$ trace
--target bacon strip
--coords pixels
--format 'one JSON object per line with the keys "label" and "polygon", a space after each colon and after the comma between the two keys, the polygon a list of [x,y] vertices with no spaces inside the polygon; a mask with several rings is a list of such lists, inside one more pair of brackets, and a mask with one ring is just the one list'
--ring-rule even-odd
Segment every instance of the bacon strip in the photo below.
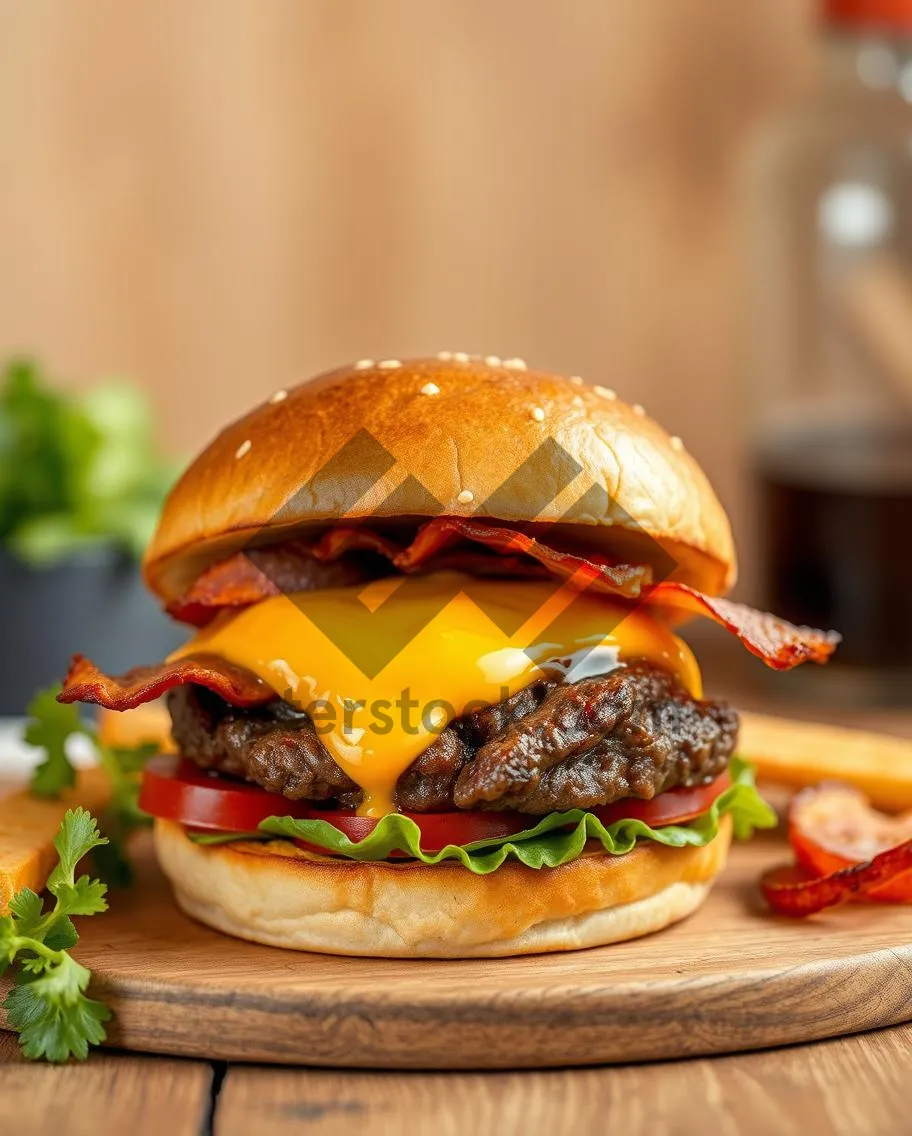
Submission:
{"label": "bacon strip", "polygon": [[841,640],[841,636],[833,631],[822,631],[804,626],[797,626],[774,615],[725,598],[709,597],[681,583],[666,581],[653,586],[646,597],[646,603],[675,608],[710,618],[736,636],[749,651],[760,658],[772,669],[785,671],[808,661],[825,664]]}
{"label": "bacon strip", "polygon": [[[276,595],[366,581],[368,574],[349,565],[347,578],[318,571],[320,564],[336,563],[348,553],[370,552],[385,556],[397,570],[410,574],[432,568],[462,570],[480,575],[541,576],[530,561],[537,561],[544,572],[565,577],[584,575],[600,591],[634,600],[651,581],[652,573],[648,566],[617,565],[596,555],[588,560],[556,550],[523,532],[460,518],[438,518],[421,526],[411,544],[403,547],[363,526],[339,527],[329,530],[313,545],[297,539],[284,545],[240,552],[208,568],[167,611],[172,617],[195,626],[204,626],[224,607],[245,606]],[[470,540],[501,554],[495,559],[464,550],[447,551],[458,540]]]}
{"label": "bacon strip", "polygon": [[85,656],[75,655],[57,700],[64,703],[81,702],[96,704],[111,710],[128,710],[157,698],[175,686],[191,683],[204,686],[235,706],[246,707],[261,705],[274,699],[275,695],[271,688],[251,672],[213,656],[201,655],[153,665],[136,667],[119,676],[108,676]]}
{"label": "bacon strip", "polygon": [[[873,808],[860,790],[845,782],[827,781],[803,789],[792,798],[788,813],[788,838],[803,878],[819,878],[865,862],[874,856],[912,838],[912,812],[896,815],[888,815]],[[886,884],[866,893],[866,899],[883,903],[912,902],[912,870],[898,874]]]}
{"label": "bacon strip", "polygon": [[350,552],[369,551],[383,555],[393,562],[400,551],[400,546],[393,541],[377,533],[365,526],[355,525],[351,526],[338,526],[327,531],[311,548],[312,555],[321,561],[333,561]]}
{"label": "bacon strip", "polygon": [[280,593],[280,587],[245,554],[238,553],[206,570],[178,600],[168,605],[166,611],[176,620],[199,627],[205,626],[221,609],[246,606]]}
{"label": "bacon strip", "polygon": [[584,558],[554,549],[522,531],[461,518],[441,517],[433,520],[421,527],[410,545],[393,558],[394,566],[405,572],[414,571],[456,540],[465,539],[481,544],[495,551],[513,556],[524,555],[533,558],[555,575],[567,578],[582,575],[600,589],[625,598],[637,599],[652,581],[652,569],[644,565],[618,565],[605,558],[594,555]]}
{"label": "bacon strip", "polygon": [[205,626],[222,608],[248,606],[270,596],[364,583],[375,575],[356,562],[338,560],[346,549],[340,541],[335,548],[328,541],[326,549],[333,554],[317,557],[309,544],[299,541],[291,541],[281,545],[239,553],[217,563],[202,573],[184,595],[167,609],[172,618],[197,626]]}
{"label": "bacon strip", "polygon": [[673,581],[653,582],[649,566],[616,564],[594,553],[584,556],[555,549],[523,531],[468,518],[438,517],[421,526],[409,546],[403,547],[361,525],[333,528],[311,546],[299,540],[283,546],[239,553],[206,571],[183,597],[168,609],[177,618],[202,626],[223,607],[251,604],[274,594],[331,585],[329,581],[313,583],[316,565],[336,563],[349,552],[368,551],[385,556],[397,570],[409,573],[440,567],[464,567],[477,572],[478,566],[463,549],[450,550],[459,541],[471,541],[511,559],[503,568],[514,570],[516,565],[536,562],[549,572],[611,595],[711,618],[737,637],[744,646],[774,669],[787,670],[806,661],[825,663],[841,639],[836,633],[796,626],[770,614],[727,599],[709,597],[684,584]]}
{"label": "bacon strip", "polygon": [[764,875],[761,881],[761,888],[768,903],[775,912],[792,917],[804,917],[845,902],[870,896],[912,870],[912,839],[885,851],[867,862],[849,867],[816,879],[800,879],[793,868],[774,869]]}
{"label": "bacon strip", "polygon": [[682,583],[667,581],[652,584],[649,567],[617,565],[593,555],[584,557],[555,550],[520,531],[458,518],[438,518],[423,526],[410,547],[393,560],[396,566],[405,570],[429,555],[454,535],[476,541],[503,552],[521,552],[537,560],[557,575],[575,577],[582,583],[589,577],[597,589],[626,598],[642,598],[646,603],[676,608],[710,618],[737,636],[744,646],[774,669],[787,670],[806,661],[825,662],[841,640],[838,634],[792,624],[776,616],[724,598],[709,597]]}

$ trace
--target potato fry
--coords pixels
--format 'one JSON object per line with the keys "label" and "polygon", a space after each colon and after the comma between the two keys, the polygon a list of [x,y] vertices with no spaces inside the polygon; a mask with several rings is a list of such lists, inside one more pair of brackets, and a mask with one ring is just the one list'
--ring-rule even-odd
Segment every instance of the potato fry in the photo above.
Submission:
{"label": "potato fry", "polygon": [[45,799],[34,796],[25,788],[0,798],[0,916],[6,912],[8,901],[14,893],[25,886],[39,892],[43,889],[49,872],[58,859],[53,842],[66,809],[81,805],[96,814],[105,807],[110,797],[108,777],[98,769],[80,770],[76,786],[63,792],[59,799]]}
{"label": "potato fry", "polygon": [[171,721],[164,701],[160,699],[126,711],[101,710],[98,719],[98,731],[100,740],[105,744],[113,746],[130,747],[153,742],[161,746],[163,752],[173,752],[174,745],[171,735]]}
{"label": "potato fry", "polygon": [[878,809],[888,812],[901,812],[912,808],[912,741],[893,736],[836,726],[773,717],[745,712],[741,716],[741,736],[738,753],[756,767],[759,781],[799,788],[834,779],[846,782],[860,789]]}

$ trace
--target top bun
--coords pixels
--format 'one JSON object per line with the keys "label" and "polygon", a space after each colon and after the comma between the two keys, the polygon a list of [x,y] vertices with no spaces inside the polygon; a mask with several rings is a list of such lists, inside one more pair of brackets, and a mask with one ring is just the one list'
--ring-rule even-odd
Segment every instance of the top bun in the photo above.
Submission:
{"label": "top bun", "polygon": [[[344,517],[421,518],[438,515],[479,516],[511,522],[557,522],[564,545],[604,550],[629,563],[657,562],[656,541],[678,564],[673,577],[716,596],[733,584],[736,568],[730,525],[720,502],[696,461],[637,405],[630,406],[604,388],[527,369],[522,361],[443,354],[437,358],[357,362],[276,395],[223,430],[187,469],[170,494],[144,562],[146,581],[166,604],[176,600],[207,566],[251,543],[264,544],[304,531],[317,531]],[[511,476],[545,443],[536,468]],[[560,474],[575,462],[582,468],[574,480]],[[370,458],[389,455],[371,474]]]}

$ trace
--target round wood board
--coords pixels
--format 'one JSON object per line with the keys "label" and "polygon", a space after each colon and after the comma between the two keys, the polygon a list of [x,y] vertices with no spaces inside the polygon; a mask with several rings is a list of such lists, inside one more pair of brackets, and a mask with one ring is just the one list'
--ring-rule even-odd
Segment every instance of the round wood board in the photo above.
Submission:
{"label": "round wood board", "polygon": [[736,1051],[803,1042],[912,1020],[912,907],[847,906],[800,923],[769,915],[756,886],[763,868],[789,858],[785,843],[771,836],[733,847],[731,862],[703,909],[681,924],[648,938],[598,949],[500,960],[424,961],[356,959],[281,951],[228,938],[195,923],[178,912],[146,842],[138,850],[141,880],[131,891],[113,894],[111,911],[102,918],[81,920],[78,958],[94,970],[94,991],[114,1008],[109,1043],[129,1049],[229,1060],[385,1068],[516,1068],[627,1062]]}

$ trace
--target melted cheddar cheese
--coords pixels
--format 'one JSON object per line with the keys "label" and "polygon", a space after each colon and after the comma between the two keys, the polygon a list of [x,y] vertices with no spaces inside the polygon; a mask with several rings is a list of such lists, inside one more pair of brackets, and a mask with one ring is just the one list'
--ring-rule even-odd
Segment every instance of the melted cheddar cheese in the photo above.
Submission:
{"label": "melted cheddar cheese", "polygon": [[340,767],[364,790],[363,815],[378,816],[394,810],[393,795],[398,778],[454,717],[506,698],[549,671],[562,670],[572,681],[609,671],[631,659],[643,658],[676,674],[694,696],[701,697],[700,673],[690,649],[667,628],[656,623],[643,608],[631,611],[609,598],[550,581],[486,580],[444,571],[422,577],[391,577],[368,585],[278,596],[216,620],[171,657],[206,652],[253,671],[281,697],[310,713],[321,739]]}

